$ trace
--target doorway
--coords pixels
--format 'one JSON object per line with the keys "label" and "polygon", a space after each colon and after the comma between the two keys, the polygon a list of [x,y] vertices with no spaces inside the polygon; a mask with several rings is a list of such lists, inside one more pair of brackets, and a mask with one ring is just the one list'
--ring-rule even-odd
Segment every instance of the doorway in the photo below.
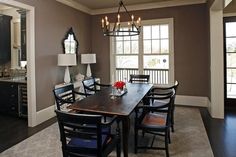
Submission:
{"label": "doorway", "polygon": [[224,74],[225,78],[224,80],[225,98],[225,105],[226,109],[236,109],[236,17],[225,17],[223,18],[224,30]]}
{"label": "doorway", "polygon": [[0,4],[6,5],[14,7],[19,8],[26,10],[26,27],[28,28],[26,33],[27,35],[26,37],[27,41],[26,39],[27,63],[27,88],[28,96],[27,94],[28,104],[28,125],[29,127],[33,127],[37,125],[37,124],[41,122],[37,122],[36,115],[37,117],[36,110],[36,92],[35,73],[35,11],[34,7],[25,4],[17,1],[11,0],[12,1],[0,0]]}

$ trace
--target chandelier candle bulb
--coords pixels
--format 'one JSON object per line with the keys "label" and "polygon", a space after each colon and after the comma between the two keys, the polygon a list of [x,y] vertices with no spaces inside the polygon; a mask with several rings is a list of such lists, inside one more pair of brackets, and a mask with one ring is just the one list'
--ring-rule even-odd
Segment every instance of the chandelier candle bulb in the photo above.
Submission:
{"label": "chandelier candle bulb", "polygon": [[138,26],[141,27],[141,18],[140,17],[138,18],[139,24]]}
{"label": "chandelier candle bulb", "polygon": [[118,23],[120,23],[120,15],[118,13],[117,17],[118,19]]}
{"label": "chandelier candle bulb", "polygon": [[132,25],[134,22],[134,15],[132,15],[131,17],[132,21]]}
{"label": "chandelier candle bulb", "polygon": [[128,22],[128,29],[130,32],[130,22]]}
{"label": "chandelier candle bulb", "polygon": [[102,17],[102,28],[104,28],[104,19]]}

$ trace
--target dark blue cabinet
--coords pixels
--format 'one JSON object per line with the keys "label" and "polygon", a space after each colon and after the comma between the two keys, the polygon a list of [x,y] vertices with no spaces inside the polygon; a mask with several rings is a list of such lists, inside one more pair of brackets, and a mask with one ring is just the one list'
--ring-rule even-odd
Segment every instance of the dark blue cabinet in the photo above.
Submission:
{"label": "dark blue cabinet", "polygon": [[11,60],[11,21],[12,17],[10,16],[4,15],[0,15],[0,64],[5,64]]}

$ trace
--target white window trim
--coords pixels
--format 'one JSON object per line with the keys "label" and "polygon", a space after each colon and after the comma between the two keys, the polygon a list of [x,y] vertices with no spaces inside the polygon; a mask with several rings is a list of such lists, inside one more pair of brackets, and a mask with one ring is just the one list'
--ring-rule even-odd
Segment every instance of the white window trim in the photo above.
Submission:
{"label": "white window trim", "polygon": [[[169,44],[170,44],[169,48],[170,48],[169,52],[170,56],[169,61],[170,61],[169,74],[169,85],[174,83],[175,78],[174,75],[174,25],[174,19],[172,18],[165,18],[161,19],[147,20],[142,21],[142,25],[146,25],[161,24],[168,24],[169,26]],[[115,62],[114,37],[110,37],[110,77],[111,83],[114,83],[115,75]],[[139,42],[139,52],[141,52],[137,55],[143,55],[143,51],[141,50],[143,46],[143,42]],[[142,41],[143,39],[142,35],[141,37],[138,39]],[[140,58],[139,62],[140,64],[140,60],[141,60]],[[161,85],[159,86],[163,86],[165,85]],[[142,34],[142,33],[140,34],[141,36]],[[121,24],[123,24],[122,22]],[[143,67],[142,68],[143,70]]]}

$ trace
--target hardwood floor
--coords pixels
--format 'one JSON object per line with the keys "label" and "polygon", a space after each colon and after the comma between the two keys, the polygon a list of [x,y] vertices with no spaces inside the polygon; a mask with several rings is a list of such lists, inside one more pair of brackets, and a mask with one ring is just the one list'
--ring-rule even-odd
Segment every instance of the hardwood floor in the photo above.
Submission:
{"label": "hardwood floor", "polygon": [[0,115],[0,153],[5,150],[18,143],[34,134],[56,122],[56,118],[53,118],[43,123],[38,126],[33,128],[29,128],[27,125],[27,120],[25,119],[20,119],[16,117],[13,117],[4,115]]}
{"label": "hardwood floor", "polygon": [[215,119],[211,118],[208,112],[205,108],[201,108],[200,110],[203,121],[205,126],[212,149],[215,157],[236,157],[236,111],[229,111],[225,111],[225,119],[223,120]]}
{"label": "hardwood floor", "polygon": [[[200,108],[201,115],[204,123],[213,152],[215,157],[236,157],[236,148],[235,150],[236,142],[236,111],[226,111],[225,116],[225,120],[215,119],[211,118],[206,108]],[[24,119],[0,115],[0,153],[5,150],[27,138],[45,128],[56,122],[56,118],[53,118],[47,121],[36,127],[32,128],[27,128],[27,121]]]}

